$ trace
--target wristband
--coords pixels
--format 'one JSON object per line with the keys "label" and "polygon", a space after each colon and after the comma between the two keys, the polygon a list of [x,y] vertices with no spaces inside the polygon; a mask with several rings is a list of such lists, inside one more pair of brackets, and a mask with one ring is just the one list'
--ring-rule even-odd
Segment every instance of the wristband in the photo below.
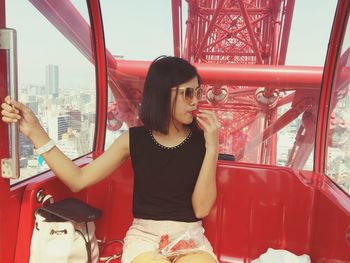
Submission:
{"label": "wristband", "polygon": [[42,146],[37,149],[34,149],[36,153],[36,154],[41,155],[44,153],[48,152],[49,151],[54,147],[55,147],[55,143],[51,138],[46,144]]}

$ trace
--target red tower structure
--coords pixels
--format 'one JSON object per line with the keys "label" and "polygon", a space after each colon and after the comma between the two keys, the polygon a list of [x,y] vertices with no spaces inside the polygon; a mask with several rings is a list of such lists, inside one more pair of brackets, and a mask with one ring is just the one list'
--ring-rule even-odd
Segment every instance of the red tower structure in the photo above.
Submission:
{"label": "red tower structure", "polygon": [[[236,155],[236,159],[271,164],[276,164],[276,132],[307,110],[315,109],[313,101],[305,101],[298,97],[294,98],[295,90],[289,95],[283,98],[280,94],[280,90],[287,90],[279,83],[270,82],[269,86],[253,83],[249,86],[229,82],[230,76],[229,72],[238,65],[242,66],[240,73],[249,71],[264,74],[256,65],[271,65],[277,75],[279,75],[276,66],[284,65],[286,56],[294,7],[294,1],[278,1],[254,0],[250,1],[236,0],[209,0],[205,1],[193,0],[188,0],[188,18],[186,22],[186,32],[182,47],[181,35],[182,37],[181,18],[182,2],[178,0],[173,0],[174,53],[192,62],[203,64],[216,64],[217,70],[212,67],[212,71],[222,76],[214,81],[206,82],[206,99],[202,103],[203,107],[215,108],[219,104],[221,110],[217,112],[223,125],[221,151]],[[277,108],[292,101],[296,107],[281,118],[277,116]],[[304,158],[293,164],[288,165],[301,167],[305,164],[308,153]],[[302,74],[305,69],[295,68],[297,75]],[[302,125],[298,134],[302,134],[302,130],[307,128]],[[251,75],[252,79],[259,80],[258,76]],[[304,119],[309,117],[314,115],[306,113]],[[292,153],[298,151],[296,143]],[[217,67],[217,64],[223,64],[223,67]],[[310,78],[310,74],[306,73],[306,78]],[[301,140],[301,136],[297,136],[296,140]],[[286,72],[284,67],[278,67]],[[246,139],[250,141],[246,146]]]}

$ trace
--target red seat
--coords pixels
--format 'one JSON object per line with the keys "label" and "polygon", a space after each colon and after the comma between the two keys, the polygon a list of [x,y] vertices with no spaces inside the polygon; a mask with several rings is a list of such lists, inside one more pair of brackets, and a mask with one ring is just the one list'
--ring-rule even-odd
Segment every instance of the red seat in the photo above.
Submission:
{"label": "red seat", "polygon": [[[348,217],[335,202],[335,198],[328,199],[319,184],[322,175],[316,175],[311,172],[297,172],[283,167],[263,166],[225,162],[220,162],[217,171],[217,185],[218,193],[216,203],[208,217],[203,221],[206,235],[211,242],[220,262],[248,262],[267,251],[269,247],[277,249],[285,249],[297,254],[310,254],[312,261],[326,258],[343,259],[347,257],[345,248],[347,244],[342,229],[348,229]],[[106,208],[103,213],[105,217],[98,226],[98,232],[108,239],[123,239],[128,228],[132,222],[132,191],[133,179],[130,162],[127,162],[110,177],[108,183],[109,193],[107,205],[105,199],[103,201]],[[331,220],[336,220],[343,228],[329,228],[329,221],[323,216],[312,217],[320,212],[336,217]],[[335,241],[331,244],[327,241],[328,247],[319,246],[318,240],[326,240],[330,238]]]}
{"label": "red seat", "polygon": [[[206,234],[221,262],[230,262],[233,258],[246,259],[253,259],[266,251],[268,247],[279,248],[287,248],[296,253],[308,253],[308,234],[309,222],[309,214],[312,209],[313,192],[291,171],[285,169],[272,167],[232,166],[223,164],[218,166],[217,177],[218,194],[216,203],[210,214],[204,221]],[[132,187],[133,181],[130,163],[127,163],[115,172],[110,179],[109,185],[111,195],[108,199],[108,203],[113,206],[103,211],[104,218],[99,226],[105,229],[103,234],[110,239],[123,239],[128,228],[132,221]]]}

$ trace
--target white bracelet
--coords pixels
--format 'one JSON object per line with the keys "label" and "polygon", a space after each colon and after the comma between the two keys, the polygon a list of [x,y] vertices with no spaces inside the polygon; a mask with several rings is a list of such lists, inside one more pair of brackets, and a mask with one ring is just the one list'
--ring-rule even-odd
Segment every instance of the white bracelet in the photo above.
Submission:
{"label": "white bracelet", "polygon": [[36,154],[41,155],[44,153],[48,152],[49,151],[54,147],[55,147],[55,143],[51,138],[46,144],[42,146],[37,149],[34,149],[36,153]]}

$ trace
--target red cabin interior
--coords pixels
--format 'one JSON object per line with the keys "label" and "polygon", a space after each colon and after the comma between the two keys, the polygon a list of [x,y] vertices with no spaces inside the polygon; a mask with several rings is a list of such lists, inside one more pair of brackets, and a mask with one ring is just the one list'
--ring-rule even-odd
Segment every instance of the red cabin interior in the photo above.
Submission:
{"label": "red cabin interior", "polygon": [[[327,129],[328,109],[334,106],[329,104],[333,82],[348,80],[347,70],[339,76],[333,71],[337,64],[338,48],[344,37],[344,30],[349,14],[349,0],[339,0],[328,50],[325,67],[283,67],[289,34],[286,30],[278,32],[285,39],[277,57],[267,59],[259,54],[253,62],[260,65],[220,65],[200,63],[200,52],[194,54],[189,44],[184,45],[182,56],[186,58],[194,57],[205,82],[210,84],[224,80],[231,85],[252,85],[246,89],[234,90],[235,94],[241,92],[248,97],[255,94],[257,86],[270,86],[296,85],[295,94],[285,97],[280,104],[294,102],[299,108],[293,108],[282,118],[260,131],[264,141],[274,137],[281,128],[286,125],[287,119],[315,109],[315,100],[319,108],[311,128],[313,132],[304,137],[311,143],[300,146],[301,140],[296,143],[294,161],[285,166],[276,166],[277,153],[267,146],[261,153],[253,152],[262,160],[261,155],[266,154],[266,162],[250,162],[243,158],[237,148],[230,152],[235,154],[237,161],[219,160],[217,170],[217,200],[209,216],[203,220],[206,233],[221,263],[250,262],[270,248],[288,250],[298,255],[309,254],[312,263],[350,263],[350,196],[325,175],[327,158],[326,149],[328,145]],[[114,240],[122,240],[132,221],[132,207],[133,173],[129,160],[108,178],[94,186],[74,194],[51,172],[45,172],[10,187],[9,180],[0,179],[0,262],[29,262],[30,244],[34,223],[34,211],[40,204],[36,201],[39,191],[53,195],[56,200],[74,196],[102,210],[104,216],[96,222],[96,237],[101,240],[101,256],[108,256],[111,251],[103,251],[104,244]],[[149,62],[115,60],[109,51],[104,49],[104,38],[98,1],[87,1],[92,18],[95,53],[86,46],[91,40],[77,34],[90,29],[76,17],[71,17],[70,1],[41,1],[31,0],[33,4],[46,16],[52,15],[51,22],[96,66],[98,93],[97,100],[96,137],[92,152],[78,158],[75,163],[81,166],[86,165],[104,151],[106,120],[115,117],[131,125],[136,125],[135,116],[136,103],[141,93],[140,89]],[[6,81],[6,54],[0,51],[0,100],[7,96]],[[180,15],[173,11],[174,39],[174,55],[180,55],[179,25],[176,25]],[[106,91],[107,77],[114,95],[120,96],[107,112]],[[282,1],[287,11],[285,23],[290,26],[293,11],[294,1]],[[9,142],[1,140],[0,158],[7,158],[9,154]],[[312,149],[314,153],[313,169],[309,171],[302,169]],[[5,0],[0,0],[0,27],[5,28]],[[242,115],[239,123],[248,122],[257,108],[254,103],[254,107],[247,107],[250,115]],[[0,122],[1,138],[7,138],[8,132],[6,125]],[[243,105],[226,105],[223,109],[236,110]],[[218,11],[225,1],[213,1]],[[236,4],[243,9],[245,1],[238,0]],[[174,10],[178,7],[179,1],[172,0]],[[253,149],[257,144],[253,139],[249,144]],[[308,97],[313,97],[312,105],[308,104]],[[308,123],[307,114],[302,117],[304,122]],[[112,253],[123,253],[120,247]],[[200,1],[188,1],[192,5]],[[255,52],[259,49],[252,45]],[[210,103],[203,106],[210,108]],[[242,15],[247,19],[248,13]],[[66,20],[72,23],[61,23]],[[205,50],[202,44],[199,49]],[[110,262],[121,262],[117,259]],[[310,131],[305,124],[304,129]],[[262,4],[266,1],[256,1]],[[271,145],[277,143],[272,140]]]}
{"label": "red cabin interior", "polygon": [[[231,262],[249,262],[265,252],[269,248],[286,249],[296,254],[307,254],[311,256],[312,262],[349,262],[349,211],[341,207],[333,196],[334,192],[343,195],[328,179],[311,173],[298,173],[284,168],[255,166],[225,161],[220,161],[217,172],[218,196],[216,204],[209,215],[204,221],[206,234],[212,243],[215,251],[222,263]],[[97,222],[97,238],[105,241],[118,239],[122,239],[132,221],[132,190],[133,180],[130,162],[127,162],[109,178],[95,186],[81,192],[75,196],[103,210],[103,218]],[[39,189],[43,189],[58,199],[72,195],[68,189],[55,177],[50,176],[41,182],[29,184],[23,194],[21,211],[19,217],[19,234],[16,249],[16,262],[27,262],[29,258],[29,251],[32,228],[34,223],[33,211],[39,206],[35,197]]]}

